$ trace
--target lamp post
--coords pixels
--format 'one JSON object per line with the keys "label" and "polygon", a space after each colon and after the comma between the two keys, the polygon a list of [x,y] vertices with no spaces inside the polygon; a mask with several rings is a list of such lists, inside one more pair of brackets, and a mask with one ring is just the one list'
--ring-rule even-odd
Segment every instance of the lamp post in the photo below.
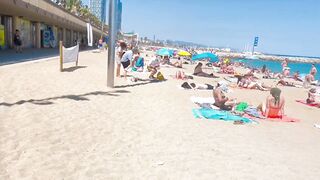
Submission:
{"label": "lamp post", "polygon": [[109,37],[108,46],[108,51],[107,70],[107,87],[113,88],[114,86],[114,65],[115,59],[114,61],[115,55],[115,46],[117,30],[116,29],[116,19],[117,3],[116,5],[117,0],[109,0],[109,28],[108,33]]}

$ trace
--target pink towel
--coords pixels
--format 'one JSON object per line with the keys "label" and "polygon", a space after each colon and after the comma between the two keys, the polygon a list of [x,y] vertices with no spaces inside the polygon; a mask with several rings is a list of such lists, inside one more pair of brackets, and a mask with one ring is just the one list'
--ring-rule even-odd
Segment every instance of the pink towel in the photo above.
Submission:
{"label": "pink towel", "polygon": [[285,116],[281,119],[279,118],[270,118],[266,119],[269,121],[282,122],[300,122],[300,120],[298,119],[293,118]]}
{"label": "pink towel", "polygon": [[300,122],[300,120],[298,119],[293,118],[285,116],[281,119],[279,118],[273,118],[261,119],[252,117],[246,114],[244,114],[243,117],[251,118],[252,119],[257,121],[262,120],[277,122]]}

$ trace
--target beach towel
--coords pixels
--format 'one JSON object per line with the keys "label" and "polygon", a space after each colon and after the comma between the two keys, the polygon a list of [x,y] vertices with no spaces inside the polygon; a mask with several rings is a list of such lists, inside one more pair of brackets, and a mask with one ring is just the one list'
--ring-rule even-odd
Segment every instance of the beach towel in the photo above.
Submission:
{"label": "beach towel", "polygon": [[312,107],[316,107],[320,105],[316,103],[312,104],[309,104],[305,102],[307,101],[303,100],[296,100],[296,102],[306,105]]}
{"label": "beach towel", "polygon": [[250,116],[258,118],[262,118],[263,116],[262,117],[261,113],[257,108],[253,107],[249,107],[245,109],[245,113],[249,115]]}
{"label": "beach towel", "polygon": [[196,103],[202,104],[205,103],[209,104],[213,104],[215,103],[215,99],[210,97],[197,97],[194,96],[190,97],[191,102]]}
{"label": "beach towel", "polygon": [[245,102],[240,102],[236,107],[235,109],[237,110],[235,111],[244,112],[245,110],[248,106],[249,105]]}
{"label": "beach towel", "polygon": [[282,122],[300,122],[300,120],[295,118],[292,118],[287,116],[283,116],[283,118],[282,119],[278,118],[268,118],[265,120],[269,121]]}
{"label": "beach towel", "polygon": [[230,121],[234,122],[235,121],[241,121],[244,123],[250,123],[253,121],[249,119],[244,117],[234,115],[230,113],[231,112],[217,110],[211,109],[199,108],[201,109],[193,109],[192,111],[195,118],[201,118],[217,120]]}

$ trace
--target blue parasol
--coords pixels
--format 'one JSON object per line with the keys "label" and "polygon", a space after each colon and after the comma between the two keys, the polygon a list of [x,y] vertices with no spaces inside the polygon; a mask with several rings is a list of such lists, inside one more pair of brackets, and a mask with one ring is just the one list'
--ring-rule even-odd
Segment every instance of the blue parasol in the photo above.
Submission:
{"label": "blue parasol", "polygon": [[203,54],[194,55],[192,58],[193,61],[204,59],[210,59],[210,62],[213,62],[218,61],[218,56],[212,53],[201,53]]}
{"label": "blue parasol", "polygon": [[157,55],[164,56],[169,56],[173,55],[173,52],[170,52],[170,50],[163,48],[161,49],[159,49],[156,53]]}

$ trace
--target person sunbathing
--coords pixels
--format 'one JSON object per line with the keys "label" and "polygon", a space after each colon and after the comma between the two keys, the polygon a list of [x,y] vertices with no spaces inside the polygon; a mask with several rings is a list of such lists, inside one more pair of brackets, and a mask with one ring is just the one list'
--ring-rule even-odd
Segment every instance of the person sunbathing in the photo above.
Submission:
{"label": "person sunbathing", "polygon": [[187,89],[202,90],[213,90],[214,88],[215,87],[209,84],[204,84],[192,83],[184,82],[181,86],[182,88]]}
{"label": "person sunbathing", "polygon": [[293,76],[293,79],[297,81],[303,82],[303,80],[301,79],[299,71],[296,71]]}
{"label": "person sunbathing", "polygon": [[238,82],[237,83],[238,87],[240,87],[250,89],[257,89],[263,91],[268,91],[269,87],[266,86],[262,83],[255,82],[249,79],[248,76],[245,76],[238,78]]}
{"label": "person sunbathing", "polygon": [[225,67],[222,67],[221,69],[221,73],[230,74],[234,74],[234,70],[233,66],[229,65]]}
{"label": "person sunbathing", "polygon": [[194,71],[193,75],[198,76],[205,77],[218,78],[220,77],[216,76],[212,73],[210,74],[203,72],[202,68],[202,64],[200,61],[196,66],[194,70]]}
{"label": "person sunbathing", "polygon": [[169,65],[171,65],[178,68],[182,68],[182,64],[183,64],[181,59],[179,56],[177,61],[173,63],[169,62]]}
{"label": "person sunbathing", "polygon": [[148,71],[151,72],[149,76],[150,79],[155,79],[154,75],[158,72],[157,71],[160,67],[160,62],[157,58],[153,60],[152,60],[147,67]]}
{"label": "person sunbathing", "polygon": [[303,85],[305,88],[309,88],[309,87],[315,79],[314,80],[314,76],[311,74],[309,74],[305,76],[305,81],[304,79]]}
{"label": "person sunbathing", "polygon": [[213,92],[213,96],[215,100],[215,101],[214,105],[218,107],[222,110],[224,110],[229,111],[233,109],[236,104],[235,99],[229,99],[224,93],[225,91],[226,93],[228,88],[226,84],[222,82],[219,82]]}
{"label": "person sunbathing", "polygon": [[260,110],[262,110],[262,113],[265,117],[270,118],[282,118],[284,114],[284,110],[285,100],[283,96],[281,96],[281,90],[278,88],[272,88],[270,91],[270,95],[266,98],[266,102],[261,104],[260,106]]}
{"label": "person sunbathing", "polygon": [[306,103],[308,104],[317,105],[315,106],[320,107],[320,102],[317,102],[316,98],[316,94],[317,90],[315,88],[311,88],[308,92],[308,99],[307,97]]}
{"label": "person sunbathing", "polygon": [[280,84],[284,86],[295,87],[296,87],[293,82],[289,82],[282,79],[280,79],[277,84],[278,86]]}

